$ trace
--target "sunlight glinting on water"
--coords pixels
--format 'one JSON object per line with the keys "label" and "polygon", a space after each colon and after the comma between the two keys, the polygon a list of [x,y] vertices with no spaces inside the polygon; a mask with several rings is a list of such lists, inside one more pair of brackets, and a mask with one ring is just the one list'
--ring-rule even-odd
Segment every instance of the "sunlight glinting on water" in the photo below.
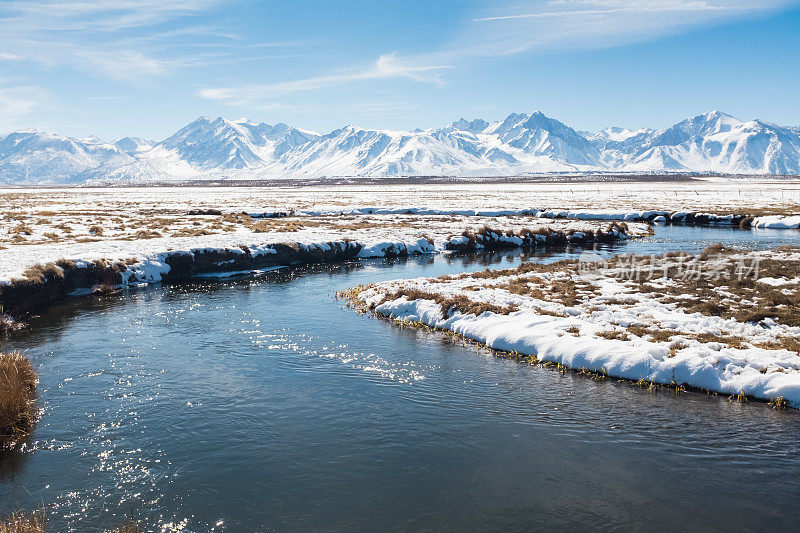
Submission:
{"label": "sunlight glinting on water", "polygon": [[[134,514],[144,524],[161,531],[279,528],[308,515],[310,529],[349,516],[374,516],[362,509],[355,511],[333,495],[345,494],[378,510],[408,502],[414,509],[398,507],[401,516],[417,516],[431,524],[442,518],[428,506],[442,478],[459,486],[449,493],[469,494],[472,486],[509,483],[521,476],[546,480],[554,493],[569,491],[599,505],[610,505],[603,495],[627,490],[613,483],[614,475],[625,476],[631,460],[640,461],[666,484],[661,498],[673,508],[676,483],[667,482],[678,457],[686,470],[718,469],[721,477],[733,466],[741,479],[750,481],[766,472],[776,480],[797,469],[798,449],[787,440],[795,419],[757,406],[729,405],[727,401],[689,395],[652,394],[614,382],[602,383],[498,359],[472,343],[454,343],[438,333],[402,329],[345,308],[332,297],[338,289],[375,280],[511,267],[520,262],[520,256],[504,254],[476,259],[440,256],[406,261],[375,261],[340,270],[335,265],[192,287],[154,288],[117,297],[71,302],[47,315],[40,334],[17,343],[39,367],[42,417],[33,437],[10,466],[0,498],[32,504],[47,501],[49,521],[60,531],[110,526],[115,519]],[[797,242],[797,234],[663,228],[652,238],[599,250],[603,253],[698,250],[719,239],[759,246]],[[571,456],[587,453],[600,457],[611,481],[603,488],[570,485]],[[496,511],[450,500],[469,525],[493,523]],[[751,494],[752,505],[799,496],[792,492]],[[495,467],[476,472],[458,460],[466,454]],[[383,490],[386,468],[397,473],[392,486],[404,499]],[[238,508],[241,499],[266,502],[256,510]],[[308,507],[308,493],[332,495]],[[548,261],[577,254],[578,250],[539,258]],[[708,440],[705,425],[713,425],[717,440]],[[241,496],[220,488],[235,482]],[[752,469],[752,455],[760,457],[759,468]],[[518,516],[522,524],[532,516],[523,512]],[[554,513],[545,522],[561,524]],[[757,443],[746,435],[764,435]],[[554,442],[560,453],[549,455]],[[718,509],[729,505],[716,499]]]}

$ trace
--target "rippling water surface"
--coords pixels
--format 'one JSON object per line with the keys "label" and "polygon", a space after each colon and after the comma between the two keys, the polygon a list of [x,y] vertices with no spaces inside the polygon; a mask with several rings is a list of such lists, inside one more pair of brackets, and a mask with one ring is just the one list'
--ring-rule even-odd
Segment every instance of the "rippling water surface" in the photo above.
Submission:
{"label": "rippling water surface", "polygon": [[[332,295],[357,283],[513,266],[523,260],[554,260],[575,254],[564,252],[548,256],[490,255],[470,257],[441,256],[313,267],[270,273],[258,279],[151,288],[111,298],[71,301],[44,314],[25,335],[15,337],[0,348],[25,350],[39,370],[42,418],[25,452],[0,455],[0,510],[47,506],[51,530],[97,531],[131,515],[151,529],[209,531],[385,529],[516,530],[539,528],[673,529],[688,526],[714,530],[794,529],[800,516],[800,412],[776,412],[761,404],[742,405],[699,394],[649,393],[626,384],[602,382],[495,358],[474,345],[454,344],[441,335],[402,329],[343,308]],[[798,232],[754,232],[666,227],[644,241],[604,249],[604,253],[658,253],[678,249],[696,251],[715,241],[758,247],[800,242]]]}

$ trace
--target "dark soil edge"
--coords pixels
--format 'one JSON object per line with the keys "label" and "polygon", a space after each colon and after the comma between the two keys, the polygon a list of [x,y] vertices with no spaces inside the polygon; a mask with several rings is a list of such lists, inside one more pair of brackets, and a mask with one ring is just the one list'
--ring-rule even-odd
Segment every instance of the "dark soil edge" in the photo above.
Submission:
{"label": "dark soil edge", "polygon": [[[99,292],[112,290],[126,282],[130,284],[151,282],[128,271],[132,261],[101,260],[78,266],[73,261],[62,260],[36,267],[36,276],[12,281],[9,285],[0,285],[0,312],[23,320],[27,315],[63,300],[78,292]],[[189,251],[163,252],[159,259],[170,267],[169,272],[160,277],[166,283],[190,279],[200,274],[253,271],[273,267],[352,261],[358,258],[362,245],[357,242],[343,240],[313,245],[294,243],[274,244],[269,246],[274,253],[257,253],[246,246],[223,249],[196,249]],[[624,240],[628,238],[625,225],[611,224],[607,231],[585,232],[561,232],[547,230],[539,233],[524,231],[509,235],[523,239],[522,245],[507,242],[487,228],[479,231],[467,243],[460,245],[447,244],[447,249],[456,252],[486,252],[510,250],[522,247],[547,247],[568,245],[587,246]],[[404,257],[411,254],[404,245],[388,245],[383,251],[383,258]]]}

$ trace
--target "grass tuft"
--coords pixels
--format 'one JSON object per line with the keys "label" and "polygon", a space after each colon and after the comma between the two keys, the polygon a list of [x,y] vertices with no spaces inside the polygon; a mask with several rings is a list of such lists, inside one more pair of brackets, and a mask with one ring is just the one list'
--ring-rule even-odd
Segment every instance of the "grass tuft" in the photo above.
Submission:
{"label": "grass tuft", "polygon": [[35,407],[37,376],[33,367],[29,360],[18,352],[0,354],[0,447],[12,445],[31,431],[36,420],[37,413]]}
{"label": "grass tuft", "polygon": [[64,273],[63,269],[56,265],[51,263],[46,264],[48,265],[36,264],[26,269],[23,273],[23,278],[29,281],[36,282],[42,282],[48,278],[64,278]]}
{"label": "grass tuft", "polygon": [[602,331],[595,334],[598,337],[603,338],[609,340],[620,340],[625,341],[629,340],[629,335],[625,331],[617,330],[605,330],[607,331]]}
{"label": "grass tuft", "polygon": [[787,402],[784,398],[779,396],[770,400],[767,404],[776,410],[785,410],[787,406]]}
{"label": "grass tuft", "polygon": [[91,294],[95,296],[107,296],[117,294],[121,292],[121,289],[112,285],[108,283],[104,283],[96,285],[92,289]]}
{"label": "grass tuft", "polygon": [[[46,524],[46,515],[43,509],[34,513],[15,512],[0,522],[0,533],[44,533],[47,531]],[[141,529],[136,523],[128,519],[120,525],[109,529],[103,529],[104,533],[140,533]]]}
{"label": "grass tuft", "polygon": [[16,320],[12,316],[3,313],[3,309],[0,304],[0,337],[9,335],[11,332],[23,329],[25,326],[25,324]]}
{"label": "grass tuft", "polygon": [[16,234],[27,235],[32,235],[33,233],[33,229],[26,225],[22,224],[21,224],[11,229],[11,231]]}
{"label": "grass tuft", "polygon": [[46,520],[43,512],[39,512],[31,514],[17,512],[0,522],[0,533],[44,533]]}
{"label": "grass tuft", "polygon": [[423,291],[416,289],[401,289],[394,293],[385,295],[382,303],[399,299],[404,296],[408,301],[423,300],[430,300],[440,305],[443,318],[447,318],[456,312],[478,316],[488,311],[493,313],[506,315],[519,309],[515,306],[502,307],[486,302],[479,302],[471,300],[463,295],[458,295],[450,297],[445,297],[440,294]]}

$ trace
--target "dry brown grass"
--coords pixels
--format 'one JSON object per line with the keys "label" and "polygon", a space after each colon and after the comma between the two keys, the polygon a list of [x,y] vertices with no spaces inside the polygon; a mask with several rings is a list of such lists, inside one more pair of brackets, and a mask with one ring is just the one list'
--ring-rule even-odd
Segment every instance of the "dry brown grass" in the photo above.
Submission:
{"label": "dry brown grass", "polygon": [[382,228],[394,225],[395,224],[389,224],[378,222],[366,221],[349,222],[342,224],[336,224],[336,228],[343,230],[358,230],[371,229]]}
{"label": "dry brown grass", "polygon": [[578,260],[562,260],[550,263],[526,262],[522,263],[517,267],[508,269],[488,270],[472,273],[465,273],[452,276],[442,276],[441,279],[446,280],[470,278],[483,279],[495,279],[510,276],[518,276],[530,273],[539,273],[556,272],[577,273]]}
{"label": "dry brown grass", "polygon": [[157,238],[163,236],[159,232],[155,231],[145,230],[139,230],[133,235],[133,239],[138,240]]}
{"label": "dry brown grass", "polygon": [[[4,519],[0,524],[0,533],[44,533],[47,531],[46,524],[46,515],[44,509],[30,514],[22,512],[17,512]],[[136,523],[129,519],[120,525],[109,529],[103,529],[104,533],[140,533],[141,529]]]}
{"label": "dry brown grass", "polygon": [[602,331],[595,334],[598,337],[603,338],[609,340],[620,340],[625,341],[629,340],[629,335],[625,331],[619,330],[605,330],[607,331]]}
{"label": "dry brown grass", "polygon": [[285,218],[271,219],[260,219],[256,221],[249,217],[242,223],[252,231],[256,233],[283,232],[295,232],[304,229],[322,226],[324,222],[317,220],[286,220]]}
{"label": "dry brown grass", "polygon": [[26,269],[22,274],[23,279],[34,282],[43,282],[47,277],[56,278],[63,278],[64,274],[63,270],[53,263],[49,263],[45,265],[37,264]]}
{"label": "dry brown grass", "polygon": [[676,356],[679,351],[687,347],[689,345],[682,340],[678,340],[670,343],[669,348],[669,352],[668,357],[672,358]]}
{"label": "dry brown grass", "polygon": [[504,285],[498,285],[497,287],[505,290],[513,294],[521,295],[541,300],[546,300],[545,292],[540,287],[532,287],[529,282],[529,280],[519,278],[515,278]]}
{"label": "dry brown grass", "polygon": [[535,308],[535,312],[540,315],[552,316],[557,317],[563,317],[567,316],[564,313],[546,309],[540,307],[536,307],[538,308]]}
{"label": "dry brown grass", "polygon": [[18,352],[14,352],[6,354],[0,354],[0,446],[12,445],[22,437],[31,431],[36,419],[35,401],[37,378],[35,370],[29,360]]}
{"label": "dry brown grass", "polygon": [[22,224],[19,225],[11,229],[11,232],[17,234],[28,235],[32,235],[33,233],[33,229],[29,226]]}
{"label": "dry brown grass", "polygon": [[172,232],[171,236],[176,237],[192,237],[210,235],[214,233],[205,229],[195,228],[182,228]]}
{"label": "dry brown grass", "polygon": [[777,338],[769,343],[756,345],[766,349],[783,349],[798,353],[800,356],[800,339],[788,335],[784,335]]}
{"label": "dry brown grass", "polygon": [[[726,265],[720,278],[707,278],[681,277],[678,268],[666,270],[671,280],[669,285],[656,288],[641,280],[638,290],[652,295],[663,294],[662,301],[675,304],[688,312],[734,319],[740,322],[759,322],[769,317],[782,325],[800,326],[800,298],[785,294],[781,288],[759,283],[754,275],[741,276],[736,273],[740,266],[737,257],[740,251],[727,249],[719,245],[712,245],[695,258],[701,263],[711,261]],[[800,276],[800,261],[761,258],[758,267],[758,278],[768,277],[793,279]],[[797,248],[787,248],[781,251],[796,252]]]}
{"label": "dry brown grass", "polygon": [[645,338],[649,337],[652,342],[663,342],[670,341],[673,336],[679,335],[683,334],[680,331],[653,327],[646,327],[635,325],[631,325],[626,328],[629,333],[639,337]]}
{"label": "dry brown grass", "polygon": [[232,224],[243,223],[252,223],[252,218],[248,214],[242,213],[226,213],[221,216],[221,221]]}
{"label": "dry brown grass", "polygon": [[[703,343],[716,343],[723,344],[736,349],[744,349],[748,347],[744,338],[739,336],[729,335],[725,333],[721,334],[707,333],[693,334],[670,329],[632,325],[625,329],[632,335],[650,340],[652,342],[669,342],[675,336],[681,336],[688,339],[693,339]],[[670,346],[671,351],[673,347],[681,342],[677,341]]]}
{"label": "dry brown grass", "polygon": [[388,294],[384,297],[383,302],[395,300],[405,296],[407,300],[411,301],[423,299],[433,301],[441,307],[442,316],[446,318],[456,311],[466,314],[473,314],[477,316],[487,311],[506,315],[519,309],[514,306],[502,307],[490,303],[473,301],[465,296],[460,295],[453,297],[445,297],[439,294],[423,291],[416,289],[402,289],[394,293]]}
{"label": "dry brown grass", "polygon": [[103,283],[95,286],[91,289],[91,294],[97,296],[107,296],[117,294],[121,292],[121,289],[114,286],[114,285],[107,283]]}
{"label": "dry brown grass", "polygon": [[744,338],[739,336],[725,335],[719,335],[711,333],[703,333],[692,336],[701,343],[720,343],[736,349],[744,349],[748,347]]}
{"label": "dry brown grass", "polygon": [[43,512],[39,512],[31,514],[17,512],[6,518],[0,524],[0,533],[44,533],[45,529],[46,518]]}

